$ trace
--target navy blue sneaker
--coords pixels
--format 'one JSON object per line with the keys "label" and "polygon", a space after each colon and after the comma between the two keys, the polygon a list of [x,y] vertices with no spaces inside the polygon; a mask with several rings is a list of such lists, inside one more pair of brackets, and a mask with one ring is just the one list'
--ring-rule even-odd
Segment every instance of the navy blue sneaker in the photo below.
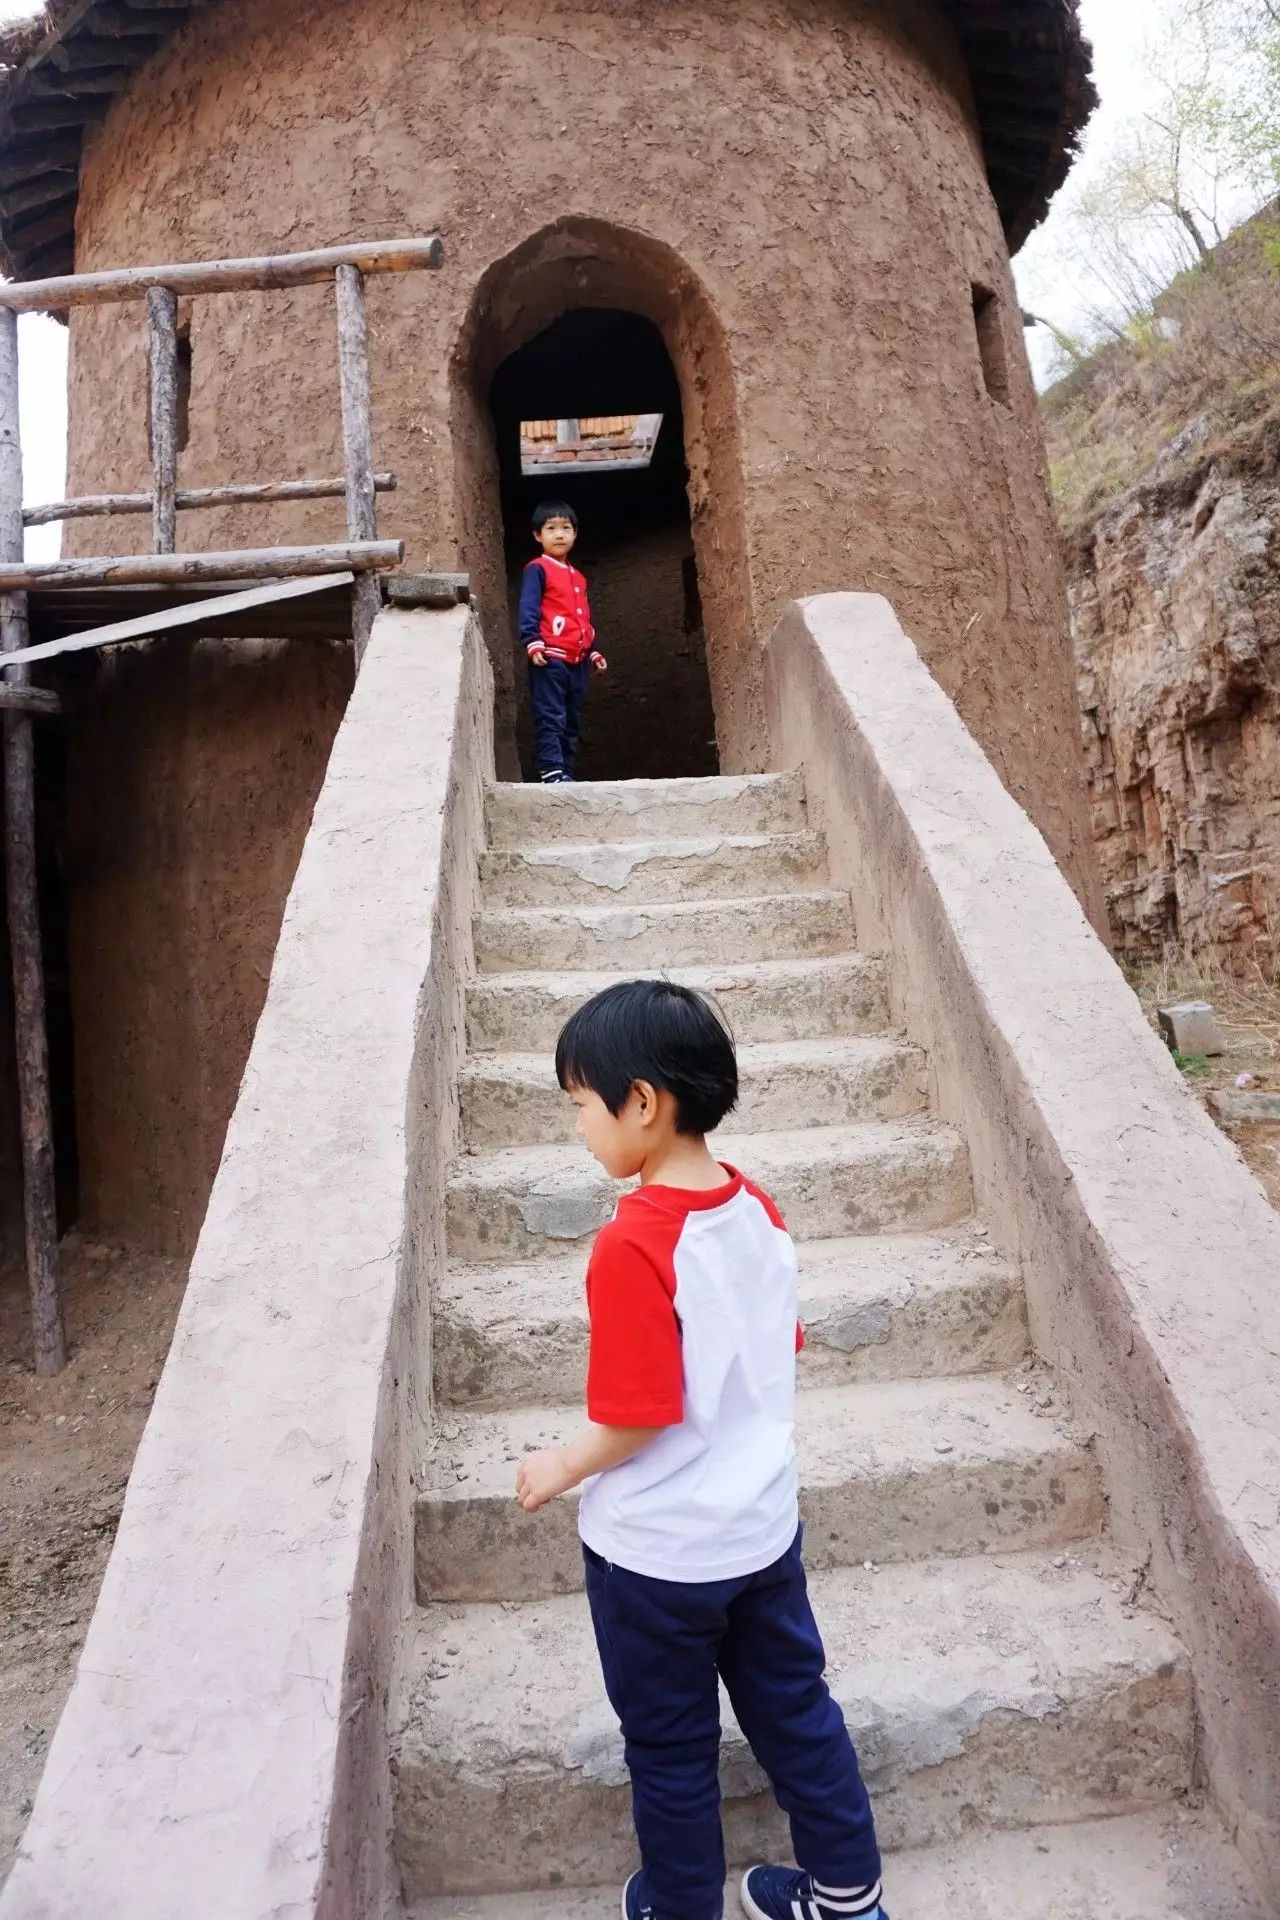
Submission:
{"label": "navy blue sneaker", "polygon": [[623,1889],[621,1911],[623,1920],[653,1920],[653,1908],[644,1891],[643,1882],[644,1876],[642,1870],[638,1870],[629,1879]]}
{"label": "navy blue sneaker", "polygon": [[828,1888],[812,1880],[809,1874],[797,1869],[758,1865],[743,1876],[740,1891],[742,1909],[753,1920],[890,1920],[885,1908],[880,1903],[880,1882],[861,1888]]}

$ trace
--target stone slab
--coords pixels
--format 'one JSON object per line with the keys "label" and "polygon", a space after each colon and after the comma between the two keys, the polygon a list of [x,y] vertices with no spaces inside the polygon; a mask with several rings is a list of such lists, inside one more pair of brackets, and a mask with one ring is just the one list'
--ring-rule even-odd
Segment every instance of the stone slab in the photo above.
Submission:
{"label": "stone slab", "polygon": [[[859,1749],[886,1848],[968,1839],[977,1821],[985,1831],[1122,1813],[1173,1800],[1191,1787],[1194,1741],[1191,1683],[1184,1655],[1160,1620],[1123,1604],[1134,1572],[1100,1556],[1010,1556],[814,1574],[810,1588],[828,1652],[830,1682]],[[621,1736],[603,1695],[587,1609],[580,1596],[567,1596],[519,1608],[440,1606],[421,1614],[403,1710],[405,1726],[397,1757],[397,1845],[409,1897],[620,1881],[635,1863]],[[726,1705],[722,1769],[728,1854],[733,1862],[786,1855],[786,1829]]]}
{"label": "stone slab", "polygon": [[485,910],[475,917],[476,962],[481,973],[522,969],[613,967],[623,969],[822,956],[839,952],[854,944],[849,896],[830,889],[754,898],[631,906]]}
{"label": "stone slab", "polygon": [[1171,1048],[1184,1055],[1219,1056],[1225,1051],[1225,1043],[1212,1005],[1204,1001],[1189,1001],[1157,1008],[1157,1016],[1161,1030]]}
{"label": "stone slab", "polygon": [[[735,1132],[780,1131],[799,1127],[845,1125],[873,1119],[900,1119],[921,1111],[926,1104],[927,1074],[922,1053],[901,1040],[873,1036],[833,1040],[778,1042],[738,1049],[740,1099],[730,1120]],[[525,1143],[575,1140],[577,1111],[556,1080],[553,1056],[545,1054],[490,1054],[467,1061],[459,1081],[464,1141],[475,1152]]]}
{"label": "stone slab", "polygon": [[1224,1124],[1234,1126],[1280,1126],[1280,1093],[1261,1091],[1231,1090],[1224,1089],[1211,1092],[1207,1101],[1215,1114]]}
{"label": "stone slab", "polygon": [[[946,1846],[893,1853],[885,1861],[884,1882],[893,1920],[996,1920],[1181,1920],[1268,1920],[1268,1911],[1212,1811],[1178,1805],[1133,1815],[1007,1832],[981,1832]],[[620,1892],[616,1882],[604,1887],[512,1894],[442,1897],[416,1905],[407,1920],[617,1920]],[[732,1920],[739,1911],[736,1875],[726,1890],[726,1915]]]}
{"label": "stone slab", "polygon": [[[808,1565],[824,1567],[1062,1545],[1098,1531],[1105,1514],[1093,1455],[1062,1418],[1039,1414],[1009,1383],[982,1377],[809,1388],[797,1398],[797,1437]],[[416,1569],[419,1600],[523,1600],[576,1590],[583,1584],[576,1494],[559,1499],[538,1515],[525,1515],[513,1496],[518,1460],[530,1448],[562,1444],[582,1428],[584,1415],[579,1406],[446,1416],[440,1425],[417,1504]]]}
{"label": "stone slab", "polygon": [[585,844],[565,842],[489,850],[482,860],[481,875],[486,905],[491,908],[624,902],[631,904],[754,896],[812,888],[825,880],[825,850],[821,836],[809,831],[784,835],[724,835],[719,838],[619,841]]}
{"label": "stone slab", "polygon": [[797,774],[767,774],[706,779],[649,780],[580,783],[551,791],[533,784],[498,785],[490,789],[487,806],[489,845],[499,847],[536,843],[701,837],[710,833],[759,834],[803,831],[805,824],[802,782]]}
{"label": "stone slab", "polygon": [[[883,966],[875,958],[858,953],[813,958],[699,966],[684,964],[670,969],[670,976],[712,996],[741,1044],[880,1032],[888,1023]],[[657,974],[655,969],[638,966],[626,972],[520,972],[483,976],[472,982],[468,992],[468,1038],[472,1054],[485,1051],[553,1051],[559,1031],[575,1007],[616,979]]]}
{"label": "stone slab", "polygon": [[[794,1238],[804,1240],[849,1234],[920,1230],[954,1224],[971,1213],[972,1199],[965,1144],[953,1130],[927,1121],[894,1121],[847,1127],[739,1136],[716,1136],[715,1147],[722,1158],[750,1175],[774,1197]],[[621,1189],[584,1152],[552,1146],[460,1156],[449,1184],[446,1206],[449,1257],[465,1261],[514,1263],[543,1256],[558,1244],[586,1243],[612,1214]]]}
{"label": "stone slab", "polygon": [[[957,1375],[1013,1367],[1024,1355],[1028,1336],[1019,1274],[968,1227],[924,1233],[811,1242],[800,1245],[800,1304],[808,1341],[798,1363],[802,1383]],[[587,1323],[581,1250],[518,1267],[449,1265],[437,1284],[433,1302],[433,1355],[438,1403],[473,1408],[573,1402],[581,1395],[587,1360]]]}

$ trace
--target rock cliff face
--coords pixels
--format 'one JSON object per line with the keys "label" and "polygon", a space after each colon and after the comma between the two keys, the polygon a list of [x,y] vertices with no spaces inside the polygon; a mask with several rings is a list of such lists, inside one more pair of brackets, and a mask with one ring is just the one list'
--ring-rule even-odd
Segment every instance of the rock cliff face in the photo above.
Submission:
{"label": "rock cliff face", "polygon": [[1156,955],[1170,942],[1217,954],[1231,972],[1274,971],[1280,956],[1280,565],[1275,537],[1280,515],[1280,465],[1256,446],[1248,462],[1208,464],[1163,484],[1159,473],[1070,539],[1068,575],[1093,826],[1119,954]]}

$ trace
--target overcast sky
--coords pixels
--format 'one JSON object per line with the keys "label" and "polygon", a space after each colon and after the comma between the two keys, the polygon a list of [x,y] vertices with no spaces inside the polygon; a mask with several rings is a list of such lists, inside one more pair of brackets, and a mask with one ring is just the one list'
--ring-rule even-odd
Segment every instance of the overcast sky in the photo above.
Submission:
{"label": "overcast sky", "polygon": [[[57,323],[40,316],[23,316],[20,322],[22,426],[27,499],[33,502],[61,497],[64,490],[66,423],[66,330]],[[1142,103],[1143,78],[1140,54],[1143,41],[1158,17],[1158,0],[1082,0],[1082,16],[1095,50],[1095,70],[1103,102],[1087,135],[1083,164],[1110,144],[1117,126]],[[1020,293],[1025,306],[1048,313],[1058,325],[1071,326],[1079,307],[1072,285],[1063,279],[1053,213],[1023,249],[1016,266]],[[35,529],[28,537],[28,557],[35,559],[57,553],[60,529]],[[1042,369],[1048,348],[1042,329],[1030,329],[1027,340],[1035,363]],[[29,16],[35,8],[0,0],[0,21]]]}

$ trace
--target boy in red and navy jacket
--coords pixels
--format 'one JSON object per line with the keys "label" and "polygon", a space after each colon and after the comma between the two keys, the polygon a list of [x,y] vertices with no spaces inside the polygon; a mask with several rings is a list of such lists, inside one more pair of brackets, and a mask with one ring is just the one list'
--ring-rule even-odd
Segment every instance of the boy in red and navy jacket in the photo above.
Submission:
{"label": "boy in red and navy jacket", "polygon": [[565,502],[543,502],[533,513],[533,532],[543,552],[524,569],[519,606],[519,634],[529,659],[536,758],[540,780],[547,785],[572,781],[580,730],[580,717],[590,671],[606,671],[606,657],[595,647],[585,578],[567,559],[577,538],[577,515]]}
{"label": "boy in red and navy jacket", "polygon": [[825,1653],[807,1595],[801,1548],[794,1433],[795,1355],[799,1345],[796,1253],[775,1204],[740,1172],[716,1162],[704,1138],[737,1103],[738,1071],[732,1040],[708,1002],[674,982],[634,981],[610,987],[577,1010],[559,1037],[556,1074],[578,1109],[578,1133],[613,1179],[640,1178],[597,1237],[586,1275],[590,1329],[586,1430],[569,1444],[527,1454],[517,1472],[517,1495],[526,1513],[583,1484],[579,1515],[587,1590],[607,1691],[624,1731],[641,1865],[624,1889],[623,1920],[722,1920],[725,1865],[719,1793],[719,1681],[724,1681],[740,1726],[790,1818],[797,1867],[754,1866],[741,1882],[740,1901],[749,1920],[885,1920],[874,1819],[843,1716],[824,1682]]}

